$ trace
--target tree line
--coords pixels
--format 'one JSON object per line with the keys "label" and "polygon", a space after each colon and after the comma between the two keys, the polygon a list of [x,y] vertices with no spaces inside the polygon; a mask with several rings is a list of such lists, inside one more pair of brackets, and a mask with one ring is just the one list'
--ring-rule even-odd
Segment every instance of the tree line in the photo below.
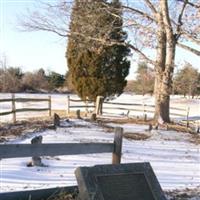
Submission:
{"label": "tree line", "polygon": [[[199,96],[200,94],[200,72],[189,63],[186,62],[175,74],[173,78],[172,94],[176,94],[181,95],[194,97],[195,96]],[[153,95],[154,91],[155,77],[155,73],[154,69],[144,62],[140,62],[142,63],[138,63],[138,67],[136,71],[136,75],[135,80],[129,80],[125,89],[126,92],[129,92],[142,95],[149,94]]]}
{"label": "tree line", "polygon": [[[127,57],[138,55],[139,60],[144,60],[154,67],[155,120],[161,123],[170,122],[169,113],[170,95],[173,91],[173,78],[175,67],[176,49],[179,47],[191,52],[199,57],[200,53],[198,46],[200,43],[200,20],[199,10],[200,0],[193,1],[187,0],[157,0],[159,1],[147,0],[136,1],[128,0],[82,0],[64,1],[66,0],[43,4],[44,11],[39,12],[37,11],[29,12],[27,18],[23,18],[21,25],[27,30],[32,31],[39,30],[52,32],[68,40],[66,56],[69,70],[69,76],[72,84],[78,95],[84,99],[86,95],[91,99],[98,95],[102,95],[106,98],[121,94],[126,84],[126,76],[128,75],[130,64]],[[153,57],[147,53],[146,49],[153,49],[156,55]],[[137,77],[141,79],[148,77]],[[142,91],[145,86],[141,86]]]}
{"label": "tree line", "polygon": [[47,92],[54,91],[58,88],[64,86],[65,82],[65,76],[53,71],[48,72],[48,73],[43,69],[42,68],[33,72],[28,72],[24,73],[19,67],[4,67],[0,68],[0,92],[6,92],[4,93],[11,92]]}

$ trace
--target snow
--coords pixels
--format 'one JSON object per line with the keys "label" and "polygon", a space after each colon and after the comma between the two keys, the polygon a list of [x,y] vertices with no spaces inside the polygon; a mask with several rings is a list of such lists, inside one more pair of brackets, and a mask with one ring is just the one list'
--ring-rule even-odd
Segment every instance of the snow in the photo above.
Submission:
{"label": "snow", "polygon": [[[171,95],[170,107],[175,108],[182,109],[184,110],[179,110],[171,109],[170,112],[182,115],[183,116],[176,116],[171,113],[171,118],[178,121],[186,119],[187,110],[189,109],[189,119],[197,121],[198,125],[200,124],[200,99],[193,99],[185,98],[179,95]],[[52,100],[52,110],[66,110],[67,106],[67,98],[70,95],[65,94],[26,94],[20,93],[15,95],[16,97],[37,98],[46,98],[50,95]],[[138,104],[154,105],[155,99],[154,101],[154,96],[147,95],[141,96],[143,95],[136,95],[128,94],[124,93],[115,99],[110,102],[112,102]],[[102,110],[107,114],[105,115],[115,116],[117,115],[122,117],[126,116],[129,109],[133,108],[137,109],[141,109],[141,111],[129,111],[129,117],[144,116],[143,110],[143,106],[140,107],[136,106],[128,106],[108,105],[114,108],[119,107],[126,108],[126,110],[106,109]],[[16,108],[48,108],[48,102],[27,102],[21,103],[16,103]],[[17,113],[17,119],[24,119],[30,117],[44,116],[48,116],[48,112],[23,112]],[[11,111],[11,102],[0,103],[0,112]],[[0,116],[0,122],[11,121],[12,119],[12,115],[7,115],[3,116]],[[11,98],[11,94],[4,93],[0,93],[0,99]],[[77,102],[70,102],[70,106],[79,105],[84,105],[83,103]],[[79,99],[77,95],[70,94],[71,99]],[[147,112],[147,117],[149,118],[153,116],[153,113]],[[148,110],[154,111],[154,108],[147,107]],[[69,108],[73,111],[77,110],[77,108]],[[85,108],[80,109],[85,111]]]}
{"label": "snow", "polygon": [[[191,135],[187,133],[183,133],[174,131],[170,131],[160,130],[148,132],[148,126],[131,124],[117,124],[111,123],[107,125],[114,127],[119,126],[124,127],[124,132],[149,134],[151,136],[146,140],[135,140],[123,139],[122,159],[122,163],[143,162],[150,162],[163,190],[169,190],[200,187],[200,146],[190,142]],[[48,188],[60,186],[68,186],[77,185],[73,170],[80,166],[91,166],[99,164],[110,164],[112,156],[111,153],[103,153],[101,154],[94,154],[70,156],[43,157],[41,161],[49,167],[26,167],[26,164],[31,158],[4,159],[0,161],[0,192]],[[114,132],[107,133],[106,130],[96,124],[74,119],[69,122],[62,122],[63,127],[56,130],[49,130],[28,134],[26,138],[19,138],[9,141],[9,143],[30,143],[31,138],[37,135],[43,135],[43,143],[65,143],[104,142],[113,142]]]}
{"label": "snow", "polygon": [[[141,162],[150,162],[157,177],[161,185],[164,190],[170,190],[192,188],[200,187],[200,145],[192,143],[190,134],[173,131],[159,130],[153,130],[149,133],[147,125],[125,124],[121,124],[109,123],[108,125],[113,127],[120,126],[124,128],[124,132],[131,134],[145,134],[150,137],[145,140],[137,140],[123,139],[122,159],[122,163]],[[111,153],[105,153],[101,154],[95,154],[68,156],[42,157],[42,161],[49,167],[26,167],[27,162],[32,158],[0,159],[0,192],[15,191],[48,188],[62,186],[68,186],[77,185],[73,170],[80,166],[91,166],[99,164],[110,164],[112,157]],[[34,136],[39,135],[43,135],[43,143],[65,143],[104,142],[113,142],[114,132],[107,133],[105,129],[94,124],[80,120],[70,120],[70,122],[62,122],[63,127],[56,130],[46,130],[42,132],[27,133],[25,137],[20,137],[9,141],[9,143],[29,143]],[[171,96],[171,101],[170,103],[172,107],[185,109],[179,113],[185,115],[187,110],[190,109],[190,113],[189,118],[196,121],[198,127],[200,123],[200,99],[190,99],[179,96]],[[135,103],[154,105],[154,97],[147,95],[143,96],[137,95],[124,94],[112,101],[114,102]],[[66,110],[67,102],[67,95],[52,95],[52,108],[58,110]],[[107,109],[108,114],[104,114],[104,122],[107,117],[114,119],[126,117],[127,111],[117,111]],[[45,115],[48,116],[47,112],[28,112],[24,113],[17,113],[17,119],[23,119],[29,117]],[[17,103],[17,108],[28,107],[47,107],[47,103],[28,103]],[[31,98],[36,97],[43,98],[47,98],[49,94],[16,94],[17,97],[24,97]],[[11,101],[4,103],[0,103],[0,112],[11,111]],[[12,118],[11,114],[4,116],[0,116],[0,122],[9,122]],[[144,115],[142,112],[135,112],[131,111],[129,117]],[[6,98],[10,98],[10,94],[0,94],[0,99]],[[171,116],[175,120],[180,120],[185,119],[185,117]],[[77,99],[78,97],[74,95],[69,98]],[[148,113],[148,117],[152,116]]]}

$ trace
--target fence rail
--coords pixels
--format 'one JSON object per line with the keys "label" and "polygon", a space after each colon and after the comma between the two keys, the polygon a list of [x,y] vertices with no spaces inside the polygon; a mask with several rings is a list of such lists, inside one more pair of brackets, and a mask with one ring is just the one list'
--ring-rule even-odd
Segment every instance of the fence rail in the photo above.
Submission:
{"label": "fence rail", "polygon": [[[112,153],[112,164],[120,164],[121,160],[122,143],[123,133],[123,129],[120,127],[116,127],[115,130],[114,140],[113,143],[63,143],[41,144],[0,144],[0,159],[11,158],[23,157],[44,156],[69,155],[85,154],[98,153]],[[13,199],[20,200],[31,196],[38,200],[51,195],[51,193],[55,192],[56,188],[41,190],[29,191],[23,191],[19,192],[11,193],[5,193],[0,194],[0,199],[10,200]],[[65,190],[68,191],[73,191],[76,187],[66,187]],[[56,191],[61,191],[58,187]]]}
{"label": "fence rail", "polygon": [[112,152],[114,157],[115,157],[115,162],[114,160],[113,164],[119,164],[121,159],[121,149],[122,145],[123,129],[119,127],[118,126],[115,130],[115,134],[114,141],[113,143],[55,143],[33,144],[0,144],[0,159],[11,158],[27,157],[38,156],[46,156],[67,155],[88,154],[95,153],[107,153]]}
{"label": "fence rail", "polygon": [[[103,102],[103,109],[102,113],[107,113],[109,112],[104,110],[122,110],[127,111],[127,113],[131,112],[129,111],[142,112],[145,117],[147,113],[154,113],[155,107],[155,105],[142,104],[138,103],[127,103],[115,102],[111,102],[105,101],[107,102]],[[180,108],[170,107],[171,112],[170,113],[171,117],[172,115],[174,116],[185,117],[187,118],[189,114],[187,110],[187,109]],[[181,110],[182,114],[180,112]]]}
{"label": "fence rail", "polygon": [[[94,108],[95,110],[95,106],[94,103],[93,101],[89,101],[87,98],[86,101],[84,101],[80,99],[73,99],[69,97],[71,96],[68,96],[67,101],[67,114],[69,117],[70,113],[70,109],[73,108],[71,109],[78,108],[85,108],[86,113],[88,113],[88,109],[90,108]],[[71,105],[72,102],[77,103],[77,102],[84,103],[84,105]],[[91,105],[92,103],[94,104],[92,105]]]}
{"label": "fence rail", "polygon": [[46,143],[42,144],[8,144],[0,145],[0,159],[7,158],[31,157],[34,156],[47,156],[66,155],[88,154],[90,153],[106,153],[113,152],[114,145],[111,143],[60,143]]}
{"label": "fence rail", "polygon": [[[85,109],[85,111],[86,115],[89,111],[89,109],[93,109],[93,110],[97,115],[101,114],[108,113],[110,112],[112,115],[112,110],[122,110],[127,112],[127,116],[130,116],[130,112],[135,112],[143,114],[143,115],[146,120],[148,113],[150,114],[154,113],[155,109],[155,105],[148,104],[144,103],[129,103],[117,102],[103,101],[103,97],[97,97],[96,102],[90,101],[87,99],[84,101],[80,99],[74,99],[69,96],[67,98],[67,109],[66,107],[67,115],[70,116],[70,111],[77,109]],[[49,111],[49,116],[51,116],[51,97],[47,98],[20,98],[18,97],[16,98],[13,93],[12,98],[2,99],[0,99],[0,103],[9,102],[13,103],[12,104],[12,111],[0,112],[0,116],[6,115],[13,114],[13,121],[15,124],[16,120],[16,113],[21,112],[36,111],[40,112],[41,111]],[[16,103],[21,102],[45,102],[46,100],[47,104],[48,104],[46,108],[16,108]],[[180,117],[184,117],[186,119],[190,118],[189,117],[189,109],[178,108],[174,106],[170,107],[170,116]]]}
{"label": "fence rail", "polygon": [[[11,107],[12,111],[0,112],[0,116],[6,115],[13,114],[13,123],[16,123],[16,117],[17,119],[16,113],[21,112],[36,111],[40,112],[41,111],[49,111],[49,116],[51,116],[51,96],[50,96],[47,98],[16,98],[14,94],[12,94],[12,98],[2,99],[0,99],[0,103],[9,102],[11,102],[12,106]],[[48,107],[44,108],[16,108],[16,102],[23,102],[21,103],[28,102],[46,102],[48,103]]]}

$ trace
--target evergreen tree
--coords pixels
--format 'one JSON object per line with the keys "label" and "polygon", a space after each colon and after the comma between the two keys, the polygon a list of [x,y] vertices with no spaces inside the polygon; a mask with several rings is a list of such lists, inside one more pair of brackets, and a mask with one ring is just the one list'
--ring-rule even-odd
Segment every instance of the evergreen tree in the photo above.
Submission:
{"label": "evergreen tree", "polygon": [[140,63],[138,63],[138,68],[136,74],[137,72],[136,81],[134,83],[134,92],[140,94],[144,95],[148,93],[153,94],[154,87],[155,75],[153,69],[149,67],[146,63],[142,62]]}
{"label": "evergreen tree", "polygon": [[200,82],[198,70],[194,68],[191,64],[187,63],[185,63],[184,67],[177,73],[174,79],[174,87],[175,93],[182,94],[185,96],[187,95],[191,95],[193,97],[199,93],[199,87]]}
{"label": "evergreen tree", "polygon": [[[118,0],[113,1],[110,3],[104,0],[83,0],[85,1],[76,0],[73,9],[71,19],[70,29],[73,33],[77,32],[83,34],[84,37],[79,36],[77,37],[73,35],[69,38],[67,51],[66,55],[68,63],[69,71],[74,88],[79,96],[84,100],[88,97],[90,100],[94,100],[99,94],[107,98],[112,97],[116,95],[120,95],[126,85],[126,81],[125,79],[129,72],[130,62],[126,59],[130,52],[129,48],[119,43],[124,42],[127,37],[126,32],[123,31],[122,24],[123,26],[121,5]],[[97,39],[100,38],[108,42],[113,41],[112,45],[107,45]]]}

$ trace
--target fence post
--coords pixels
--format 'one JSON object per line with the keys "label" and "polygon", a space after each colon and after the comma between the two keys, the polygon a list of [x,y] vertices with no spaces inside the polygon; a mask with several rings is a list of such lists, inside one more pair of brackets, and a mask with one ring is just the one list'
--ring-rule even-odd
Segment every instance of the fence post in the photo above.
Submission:
{"label": "fence post", "polygon": [[85,101],[86,106],[85,110],[86,114],[87,117],[88,111],[88,102],[89,98],[87,96],[86,98],[86,103]]}
{"label": "fence post", "polygon": [[123,133],[123,128],[119,127],[116,127],[115,129],[114,144],[114,148],[112,156],[112,164],[120,164],[121,160],[122,143]]}
{"label": "fence post", "polygon": [[12,105],[13,119],[13,123],[16,123],[16,112],[15,99],[15,94],[12,94]]}
{"label": "fence post", "polygon": [[70,96],[68,94],[67,99],[67,117],[69,117],[70,111]]}
{"label": "fence post", "polygon": [[187,121],[187,125],[185,126],[189,127],[189,115],[190,107],[188,107],[187,110],[187,116],[186,117]]}
{"label": "fence post", "polygon": [[48,104],[49,108],[49,115],[51,118],[51,108],[52,110],[51,101],[51,96],[49,96]]}
{"label": "fence post", "polygon": [[104,97],[102,96],[97,96],[95,110],[96,115],[100,115],[99,114],[101,115],[103,111],[103,101]]}

